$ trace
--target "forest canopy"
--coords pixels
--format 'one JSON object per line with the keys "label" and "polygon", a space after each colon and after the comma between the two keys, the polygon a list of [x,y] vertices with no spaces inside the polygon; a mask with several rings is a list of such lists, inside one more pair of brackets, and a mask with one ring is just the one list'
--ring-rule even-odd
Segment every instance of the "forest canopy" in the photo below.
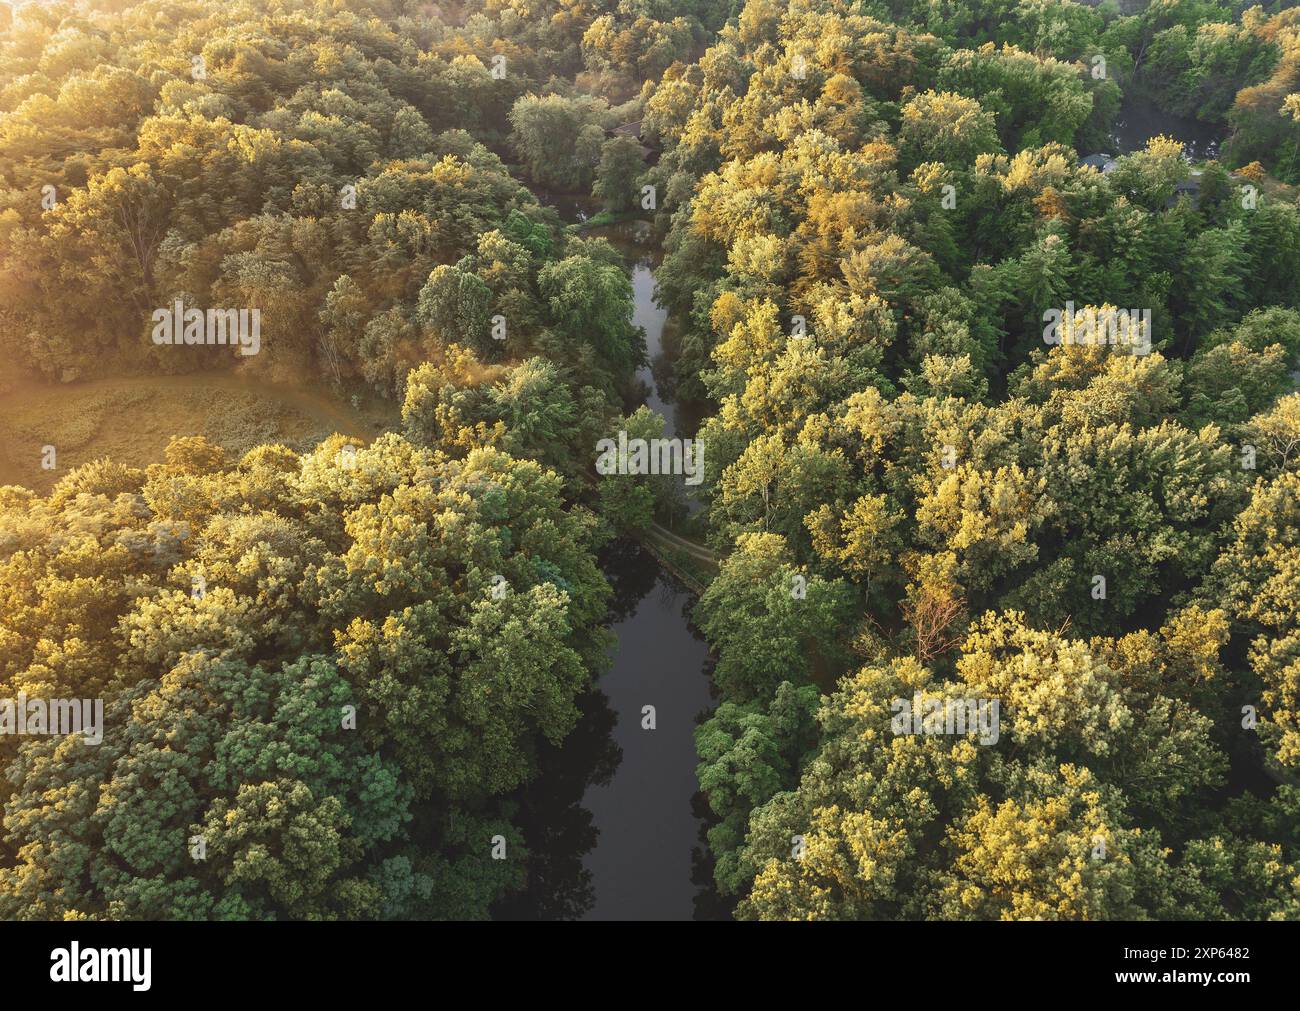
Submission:
{"label": "forest canopy", "polygon": [[[677,522],[707,567],[691,617],[710,647],[717,704],[694,728],[712,887],[744,919],[1300,919],[1300,12],[1205,0],[1089,5],[1063,0],[620,0],[472,0],[447,9],[397,0],[64,0],[0,5],[0,391],[117,376],[217,374],[378,406],[383,434],[230,452],[215,439],[179,431],[160,461],[108,459],[58,471],[52,490],[0,485],[0,698],[104,700],[103,741],[0,734],[0,917],[22,919],[470,919],[548,881],[528,795],[578,729],[610,653],[617,594],[601,563],[618,540]],[[641,402],[650,355],[624,257],[598,227],[636,217],[663,251],[653,276],[676,341],[655,376],[697,410],[704,479],[691,505],[670,478],[598,473],[595,447],[614,433],[658,440],[667,419]],[[1138,104],[1218,131],[1209,155],[1162,133],[1120,152],[1115,125]],[[255,313],[259,350],[156,336],[174,309],[182,331]],[[935,731],[899,712],[970,712],[969,732]],[[576,197],[598,213],[572,223],[550,205]],[[1111,339],[1074,341],[1102,321]]]}

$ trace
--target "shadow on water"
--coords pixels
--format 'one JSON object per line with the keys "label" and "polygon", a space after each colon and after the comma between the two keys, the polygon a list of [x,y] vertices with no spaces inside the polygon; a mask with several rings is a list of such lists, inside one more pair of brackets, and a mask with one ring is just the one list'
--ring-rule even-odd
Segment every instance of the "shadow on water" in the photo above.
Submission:
{"label": "shadow on water", "polygon": [[541,203],[556,210],[562,220],[567,223],[579,223],[585,221],[600,210],[599,202],[588,194],[572,192],[564,192],[534,185],[530,189]]}
{"label": "shadow on water", "polygon": [[592,875],[584,865],[584,856],[596,846],[599,833],[591,812],[580,803],[590,784],[609,782],[623,757],[611,734],[617,720],[603,692],[592,691],[577,700],[581,719],[560,748],[542,740],[538,752],[538,763],[543,772],[518,798],[519,810],[513,820],[523,834],[529,852],[526,890],[501,902],[493,909],[493,920],[564,920],[580,918],[596,901]]}
{"label": "shadow on water", "polygon": [[[614,590],[610,618],[618,643],[612,666],[581,703],[583,719],[561,748],[543,747],[539,756],[543,775],[520,796],[519,823],[531,852],[528,890],[496,908],[497,919],[681,920],[727,918],[732,907],[712,889],[712,863],[702,844],[710,819],[695,777],[694,729],[715,707],[706,643],[688,622],[694,598],[635,542],[618,542],[602,554],[601,562]],[[645,706],[654,706],[655,729],[644,729]]]}

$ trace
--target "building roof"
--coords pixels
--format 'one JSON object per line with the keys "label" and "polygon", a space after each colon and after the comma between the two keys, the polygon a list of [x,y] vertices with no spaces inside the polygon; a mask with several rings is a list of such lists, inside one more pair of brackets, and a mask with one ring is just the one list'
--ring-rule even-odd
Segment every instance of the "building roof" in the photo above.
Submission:
{"label": "building roof", "polygon": [[1105,153],[1096,153],[1080,158],[1079,163],[1082,166],[1090,166],[1104,174],[1112,170],[1115,164],[1115,160],[1113,156]]}

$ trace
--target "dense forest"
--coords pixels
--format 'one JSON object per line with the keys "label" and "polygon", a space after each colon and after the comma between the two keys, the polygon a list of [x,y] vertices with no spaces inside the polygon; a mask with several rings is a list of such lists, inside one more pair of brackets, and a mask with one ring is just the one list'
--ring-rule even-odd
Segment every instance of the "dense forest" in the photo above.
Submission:
{"label": "dense forest", "polygon": [[[162,459],[55,464],[56,449],[0,431],[0,448],[29,462],[32,478],[0,487],[0,699],[103,699],[103,736],[0,733],[0,919],[487,919],[547,880],[529,795],[584,718],[582,704],[610,663],[617,596],[602,559],[671,520],[708,557],[692,618],[710,647],[717,706],[694,730],[713,890],[738,919],[1300,919],[1300,9],[1200,0],[1088,5],[1065,0],[466,0],[454,5],[382,0],[29,0],[0,7],[0,391],[69,389],[100,376],[221,375],[370,405],[384,432],[233,452],[218,440],[178,429]],[[638,385],[649,358],[623,256],[593,225],[643,219],[663,251],[655,295],[677,326],[670,387],[700,410],[701,484],[598,468],[601,440],[666,434]],[[1114,124],[1133,101],[1217,131],[1214,158],[1195,157],[1171,135],[1119,152]],[[930,711],[995,701],[993,734],[900,730],[899,703]],[[211,340],[213,311],[255,313],[257,343]],[[552,205],[576,194],[598,211],[574,224]]]}

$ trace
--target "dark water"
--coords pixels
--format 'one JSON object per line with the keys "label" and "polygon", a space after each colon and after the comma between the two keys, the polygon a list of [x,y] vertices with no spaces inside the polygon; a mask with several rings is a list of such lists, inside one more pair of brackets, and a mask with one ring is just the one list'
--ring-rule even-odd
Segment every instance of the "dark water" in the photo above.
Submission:
{"label": "dark water", "polygon": [[[695,776],[694,728],[716,705],[711,693],[706,643],[688,622],[694,598],[638,544],[619,541],[605,552],[600,562],[615,591],[610,627],[617,639],[612,666],[580,704],[584,717],[560,749],[543,744],[538,760],[544,775],[520,797],[521,808],[514,819],[523,831],[531,853],[529,889],[494,910],[499,919],[680,920],[726,917],[729,907],[711,890],[712,866],[704,850],[702,832],[708,821]],[[646,706],[654,706],[654,729],[644,728]]]}
{"label": "dark water", "polygon": [[[726,918],[730,908],[712,889],[712,867],[702,840],[709,817],[695,775],[694,729],[716,704],[712,696],[707,645],[688,620],[695,599],[640,546],[624,540],[605,550],[600,563],[614,590],[609,627],[616,639],[612,664],[593,691],[581,700],[581,723],[559,749],[542,744],[539,761],[543,776],[519,798],[520,809],[513,819],[523,830],[531,855],[528,891],[493,910],[498,919],[664,920]],[[676,434],[679,419],[663,378],[672,374],[672,356],[667,313],[654,302],[654,271],[661,256],[648,222],[628,222],[586,233],[604,236],[624,254],[635,294],[634,322],[645,329],[651,366],[641,371],[643,401],[666,417],[666,436]],[[653,707],[654,729],[645,728],[647,706]]]}
{"label": "dark water", "polygon": [[675,395],[673,379],[675,362],[679,351],[679,332],[665,310],[654,300],[655,272],[661,260],[662,253],[652,227],[648,221],[634,220],[587,231],[588,236],[605,238],[623,254],[631,279],[634,297],[633,323],[645,329],[648,364],[637,371],[642,387],[634,402],[644,403],[665,418],[665,437],[692,436],[707,413],[707,404],[680,401]]}
{"label": "dark water", "polygon": [[638,377],[646,387],[644,403],[665,418],[665,436],[672,437],[677,433],[676,406],[664,401],[672,366],[665,351],[665,332],[668,311],[654,302],[655,274],[660,254],[656,244],[651,245],[649,224],[644,222],[633,222],[628,240],[619,244],[629,261],[634,297],[633,323],[645,330],[649,364],[638,370]]}
{"label": "dark water", "polygon": [[1195,162],[1218,157],[1222,133],[1221,127],[1188,117],[1175,116],[1160,110],[1148,98],[1131,94],[1125,96],[1115,120],[1112,138],[1116,147],[1115,154],[1125,154],[1144,149],[1149,139],[1161,135],[1168,136],[1183,143],[1188,157]]}
{"label": "dark water", "polygon": [[[663,255],[649,221],[634,220],[591,230],[585,234],[605,238],[622,253],[630,275],[634,298],[633,322],[645,331],[648,363],[636,372],[640,387],[625,405],[630,412],[643,403],[665,418],[664,437],[692,437],[710,409],[706,403],[683,401],[676,397],[674,387],[675,364],[680,350],[679,332],[666,312],[654,299],[655,273]],[[671,529],[682,516],[696,516],[704,506],[695,494],[695,486],[686,485],[684,476],[679,476],[679,500],[671,518],[660,517]]]}
{"label": "dark water", "polygon": [[570,193],[534,186],[530,189],[540,202],[555,209],[565,222],[576,223],[585,221],[599,211],[599,203],[591,196],[579,193]]}
{"label": "dark water", "polygon": [[[615,665],[599,684],[615,717],[612,736],[622,758],[609,782],[592,785],[581,799],[599,830],[597,844],[587,855],[583,865],[591,875],[594,900],[584,919],[689,919],[695,915],[697,892],[694,869],[702,860],[699,852],[701,824],[693,801],[698,790],[693,732],[700,717],[714,708],[706,669],[707,644],[689,626],[687,616],[694,599],[640,548],[624,562],[655,573],[655,580],[629,617],[613,626],[618,642]],[[647,729],[646,707],[653,707],[654,729]]]}

